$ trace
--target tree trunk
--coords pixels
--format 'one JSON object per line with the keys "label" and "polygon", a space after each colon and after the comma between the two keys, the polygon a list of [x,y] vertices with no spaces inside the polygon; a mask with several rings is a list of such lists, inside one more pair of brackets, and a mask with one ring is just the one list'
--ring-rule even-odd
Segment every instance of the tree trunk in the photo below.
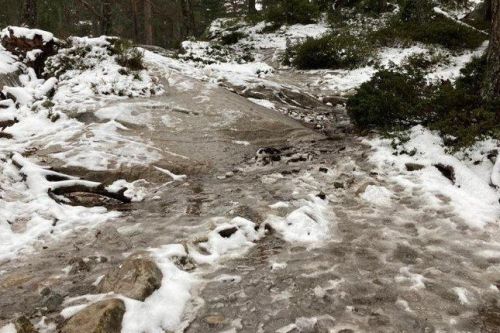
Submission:
{"label": "tree trunk", "polygon": [[37,0],[25,0],[25,3],[23,15],[23,25],[25,25],[29,27],[33,27],[36,25],[37,19]]}
{"label": "tree trunk", "polygon": [[486,7],[485,10],[485,20],[487,21],[491,21],[492,19],[492,0],[485,0],[484,5]]}
{"label": "tree trunk", "polygon": [[248,0],[248,13],[249,15],[253,15],[256,14],[256,1],[254,0]]}
{"label": "tree trunk", "polygon": [[387,0],[378,0],[378,5],[379,9],[378,7],[379,12],[384,12],[387,7]]}
{"label": "tree trunk", "polygon": [[192,5],[191,0],[181,0],[181,7],[182,17],[183,15],[182,23],[184,27],[183,35],[185,35],[181,37],[187,37],[195,34],[196,24],[194,16],[193,6]]}
{"label": "tree trunk", "polygon": [[144,0],[144,24],[145,36],[144,40],[145,44],[150,45],[154,44],[153,43],[153,36],[152,15],[152,5],[151,0]]}
{"label": "tree trunk", "polygon": [[487,71],[483,89],[483,98],[489,99],[500,98],[500,0],[491,0],[491,9],[492,21],[490,35],[490,40],[487,55]]}
{"label": "tree trunk", "polygon": [[137,0],[131,0],[131,6],[132,16],[134,28],[134,41],[137,42],[139,41],[139,28],[138,15]]}
{"label": "tree trunk", "polygon": [[112,5],[111,0],[104,0],[102,6],[102,11],[101,30],[101,34],[105,35],[109,35],[111,34],[112,24]]}

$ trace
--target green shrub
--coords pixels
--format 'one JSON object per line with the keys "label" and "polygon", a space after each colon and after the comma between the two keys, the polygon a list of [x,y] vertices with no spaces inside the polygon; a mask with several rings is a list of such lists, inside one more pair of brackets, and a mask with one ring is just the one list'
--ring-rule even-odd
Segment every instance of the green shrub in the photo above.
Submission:
{"label": "green shrub", "polygon": [[238,41],[246,36],[243,32],[237,31],[233,31],[222,35],[220,38],[221,44],[224,45],[232,45],[237,43]]}
{"label": "green shrub", "polygon": [[461,70],[461,75],[454,85],[447,83],[442,84],[437,90],[430,104],[433,110],[435,117],[429,121],[429,127],[438,130],[447,137],[451,137],[447,143],[457,147],[469,146],[474,143],[477,139],[486,136],[491,136],[496,138],[500,138],[500,99],[489,101],[483,100],[481,96],[481,90],[485,75],[486,67],[486,57],[483,57],[474,59]]}
{"label": "green shrub", "polygon": [[399,16],[394,17],[385,28],[371,34],[370,39],[379,43],[385,46],[391,46],[414,42],[420,42],[428,44],[437,44],[452,50],[472,49],[480,46],[487,36],[477,31],[433,11],[433,5],[430,1],[424,0],[407,0],[403,5]]}
{"label": "green shrub", "polygon": [[430,21],[434,14],[432,2],[427,0],[405,0],[401,8],[400,17],[403,22],[420,23],[424,23]]}
{"label": "green shrub", "polygon": [[428,53],[419,53],[413,54],[407,57],[403,63],[403,67],[408,70],[419,70],[424,72],[428,72],[435,66],[439,64],[445,64],[449,63],[448,55],[435,50]]}
{"label": "green shrub", "polygon": [[305,69],[315,69],[328,68],[332,69],[345,68],[353,68],[367,62],[372,50],[369,45],[362,40],[350,35],[327,35],[316,39],[309,38],[299,45],[292,47],[291,54],[291,63],[298,68]]}
{"label": "green shrub", "polygon": [[308,0],[279,0],[277,3],[267,8],[264,14],[266,21],[270,22],[276,25],[291,24],[308,24],[313,23],[320,17],[320,11],[317,4]]}
{"label": "green shrub", "polygon": [[385,69],[377,72],[371,80],[361,85],[356,94],[348,99],[347,108],[350,116],[354,124],[359,127],[365,129],[376,129],[391,130],[397,128],[406,128],[421,122],[422,115],[420,111],[425,99],[426,84],[422,75],[412,75],[400,72],[391,69],[387,70]]}
{"label": "green shrub", "polygon": [[137,71],[145,69],[143,58],[144,58],[144,54],[140,50],[136,48],[131,49],[127,50],[122,53],[117,55],[116,61],[120,66],[124,67],[133,71]]}
{"label": "green shrub", "polygon": [[370,81],[363,84],[355,95],[349,98],[347,105],[349,114],[354,124],[362,129],[377,129],[386,132],[405,129],[417,124],[421,124],[441,133],[447,145],[458,148],[472,145],[477,139],[488,136],[500,139],[500,99],[492,101],[486,101],[481,98],[481,87],[484,77],[486,62],[484,57],[479,59],[475,59],[464,68],[455,84],[445,81],[438,85],[428,85],[421,71],[416,68],[411,69],[405,68],[378,71]]}

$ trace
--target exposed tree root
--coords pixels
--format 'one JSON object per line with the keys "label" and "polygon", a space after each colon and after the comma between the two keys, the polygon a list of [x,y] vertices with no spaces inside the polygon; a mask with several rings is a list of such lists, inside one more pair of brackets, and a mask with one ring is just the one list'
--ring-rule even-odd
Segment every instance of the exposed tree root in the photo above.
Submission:
{"label": "exposed tree root", "polygon": [[130,203],[131,199],[124,194],[127,188],[123,187],[117,190],[110,190],[102,183],[84,180],[71,176],[50,170],[39,166],[31,162],[18,153],[14,153],[11,158],[14,165],[19,169],[22,176],[30,189],[36,193],[44,193],[58,203],[64,203],[60,196],[77,192],[94,194],[116,200],[125,203]]}

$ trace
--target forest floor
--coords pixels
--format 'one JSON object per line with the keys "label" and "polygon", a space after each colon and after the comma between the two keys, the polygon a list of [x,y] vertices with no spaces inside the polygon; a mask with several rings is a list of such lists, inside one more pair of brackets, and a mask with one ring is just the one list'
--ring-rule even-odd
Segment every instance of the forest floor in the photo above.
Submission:
{"label": "forest floor", "polygon": [[[499,143],[486,139],[466,152],[448,154],[438,136],[422,127],[411,129],[409,141],[397,147],[375,134],[360,138],[350,124],[341,99],[375,71],[369,67],[348,71],[298,71],[277,66],[275,53],[285,43],[277,37],[271,47],[256,51],[257,60],[248,64],[228,63],[209,64],[173,58],[145,50],[146,72],[141,82],[149,88],[152,81],[159,88],[155,93],[128,98],[88,94],[80,82],[60,81],[53,100],[61,119],[49,122],[43,111],[32,113],[33,100],[26,101],[28,107],[8,105],[8,111],[16,112],[20,122],[6,129],[14,138],[1,140],[2,162],[0,212],[0,328],[1,333],[17,332],[11,321],[24,314],[41,333],[57,331],[66,319],[99,300],[118,297],[126,303],[121,332],[338,332],[496,332],[500,322],[500,307],[497,302],[500,292],[499,191],[488,184],[494,164],[490,156]],[[96,286],[106,273],[137,252],[152,258],[164,274],[160,288],[142,302],[112,293],[99,293]],[[33,179],[40,166],[49,166],[57,172],[128,189],[129,204],[76,192],[59,202],[39,191],[44,183]],[[452,78],[467,59],[485,50],[455,55],[455,60],[432,73]],[[396,61],[413,52],[421,52],[421,45],[405,49],[386,49],[380,52],[382,61]],[[46,82],[22,76],[18,85],[36,98]],[[0,70],[11,72],[14,60],[0,48]],[[16,170],[16,152],[35,164]],[[322,26],[294,28],[314,35],[325,30]],[[20,104],[21,92],[10,90]],[[11,73],[3,79],[13,85]],[[416,149],[415,155],[398,153]],[[140,84],[128,89],[141,92]],[[193,52],[202,52],[192,43]]]}

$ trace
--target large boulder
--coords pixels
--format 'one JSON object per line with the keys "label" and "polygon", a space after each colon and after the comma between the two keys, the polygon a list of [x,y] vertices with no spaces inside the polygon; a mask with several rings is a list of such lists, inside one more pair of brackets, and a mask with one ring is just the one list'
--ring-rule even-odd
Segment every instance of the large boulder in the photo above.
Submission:
{"label": "large boulder", "polygon": [[142,301],[152,294],[156,289],[160,288],[163,276],[162,272],[152,260],[141,258],[129,258],[120,266],[111,270],[100,282],[98,286],[99,292],[104,293],[113,292],[121,294],[127,297]]}
{"label": "large boulder", "polygon": [[19,57],[29,66],[33,68],[38,76],[42,75],[46,59],[51,56],[56,54],[60,43],[51,33],[41,30],[10,26],[1,31],[0,36],[2,45],[6,50]]}
{"label": "large boulder", "polygon": [[95,303],[82,310],[65,322],[59,332],[62,333],[121,333],[123,315],[125,312],[125,305],[123,301],[118,299],[110,299]]}

